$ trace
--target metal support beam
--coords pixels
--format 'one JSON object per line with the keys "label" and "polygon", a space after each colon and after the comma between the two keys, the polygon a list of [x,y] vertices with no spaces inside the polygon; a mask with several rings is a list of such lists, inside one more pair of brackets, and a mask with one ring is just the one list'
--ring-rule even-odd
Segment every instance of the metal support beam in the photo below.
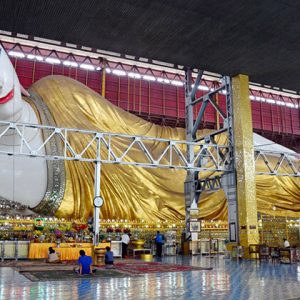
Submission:
{"label": "metal support beam", "polygon": [[210,98],[214,95],[225,89],[225,85],[221,85],[221,86],[206,94],[197,99],[196,99],[191,103],[193,106],[200,102],[205,100],[205,98]]}
{"label": "metal support beam", "polygon": [[194,141],[197,137],[196,135],[199,128],[206,109],[209,101],[208,102],[208,98],[205,98],[205,99],[202,104],[197,116],[195,123],[192,129],[192,135]]}
{"label": "metal support beam", "polygon": [[224,176],[223,183],[224,191],[227,197],[228,209],[229,237],[230,242],[239,242],[239,225],[238,210],[237,195],[236,172],[234,154],[235,145],[234,141],[233,118],[233,107],[232,90],[231,81],[230,77],[226,76],[223,78],[226,89],[226,114],[227,112],[226,124],[227,130],[229,151],[228,156],[228,168],[230,171],[228,175]]}
{"label": "metal support beam", "polygon": [[[93,240],[93,244],[94,246],[98,245],[99,241],[99,236],[100,216],[100,207],[95,205],[93,202],[94,206],[93,223],[93,235],[94,233]],[[94,200],[98,197],[100,197],[101,169],[101,162],[96,160],[95,165],[94,185]],[[100,140],[101,139],[97,138],[97,147],[96,152],[97,150],[97,156],[100,156],[100,150],[101,145]]]}
{"label": "metal support beam", "polygon": [[192,104],[195,99],[195,96],[199,86],[204,72],[203,70],[199,70],[199,72],[198,72],[194,86],[191,92],[191,103],[189,104]]}
{"label": "metal support beam", "polygon": [[[186,140],[191,143],[193,139],[192,135],[193,125],[193,106],[191,105],[192,101],[192,93],[195,95],[197,88],[196,84],[194,85],[193,92],[191,87],[192,83],[192,72],[189,68],[185,72],[185,96],[186,118]],[[194,174],[194,170],[187,170],[187,175],[186,180],[184,184],[185,200],[185,216],[186,232],[186,236],[190,235],[189,234],[190,218],[190,207],[194,200],[195,196]],[[190,164],[194,159],[195,154],[194,151],[194,147],[187,146],[186,159]],[[201,79],[201,70],[197,77],[198,85]]]}

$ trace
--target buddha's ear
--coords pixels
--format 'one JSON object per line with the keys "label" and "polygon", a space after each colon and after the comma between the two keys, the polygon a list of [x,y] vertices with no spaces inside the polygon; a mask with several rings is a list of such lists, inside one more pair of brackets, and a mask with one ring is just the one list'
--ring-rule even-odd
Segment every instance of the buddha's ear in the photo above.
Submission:
{"label": "buddha's ear", "polygon": [[30,96],[29,92],[20,84],[21,90],[22,95],[28,97]]}

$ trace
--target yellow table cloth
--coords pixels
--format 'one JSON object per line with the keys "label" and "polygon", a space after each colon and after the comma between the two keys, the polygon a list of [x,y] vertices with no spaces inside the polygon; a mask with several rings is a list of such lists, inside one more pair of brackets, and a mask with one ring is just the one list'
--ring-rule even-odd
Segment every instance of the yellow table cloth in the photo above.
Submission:
{"label": "yellow table cloth", "polygon": [[66,243],[61,243],[59,248],[56,247],[56,243],[31,243],[29,249],[28,259],[37,259],[48,258],[48,251],[49,247],[53,247],[56,251],[60,253],[60,256],[61,260],[77,260],[79,256],[79,251],[83,249],[86,253],[86,255],[92,255],[92,244],[90,243],[80,243],[81,247],[72,247],[68,246],[71,245]]}
{"label": "yellow table cloth", "polygon": [[48,258],[48,251],[49,247],[56,247],[56,243],[30,243],[29,250],[28,258],[31,259],[35,259]]}
{"label": "yellow table cloth", "polygon": [[63,260],[78,260],[79,256],[80,256],[79,253],[80,250],[84,250],[86,254],[86,255],[91,256],[92,254],[92,248],[90,247],[78,247],[70,248],[72,247],[67,248],[65,247],[61,247],[59,248],[54,248],[54,250],[60,254],[60,259]]}
{"label": "yellow table cloth", "polygon": [[[61,242],[60,247],[55,247],[58,245],[55,243],[30,243],[29,250],[28,258],[31,259],[44,259],[48,258],[48,255],[49,247],[53,247],[54,250],[60,253],[60,259],[63,260],[77,260],[79,257],[79,252],[80,250],[84,250],[86,254],[86,255],[91,256],[93,255],[92,249],[94,244],[90,243],[80,243],[75,246],[77,247],[72,247],[71,248],[70,243],[62,243]],[[97,247],[96,248],[106,249],[104,248],[107,246],[111,246],[110,242],[106,242],[108,243],[99,243]]]}

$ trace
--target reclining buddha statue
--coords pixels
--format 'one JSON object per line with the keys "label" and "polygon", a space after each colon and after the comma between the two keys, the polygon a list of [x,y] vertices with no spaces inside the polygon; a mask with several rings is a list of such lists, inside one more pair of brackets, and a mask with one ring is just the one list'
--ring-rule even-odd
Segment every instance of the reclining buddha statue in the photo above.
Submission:
{"label": "reclining buddha statue", "polygon": [[[147,136],[181,140],[185,140],[185,130],[181,128],[172,128],[155,125],[117,107],[95,92],[75,80],[62,76],[48,76],[33,84],[27,93],[21,86],[15,71],[5,51],[1,47],[0,60],[0,120],[49,125],[60,127],[84,129],[95,131],[121,133],[132,135]],[[85,219],[93,215],[94,163],[64,161],[46,161],[40,158],[0,155],[0,198],[23,204],[40,214],[77,219]],[[185,170],[145,169],[140,167],[103,164],[101,171],[101,195],[105,201],[101,209],[101,218],[107,219],[142,220],[149,221],[168,220],[177,221],[184,220],[184,183],[186,175]],[[257,191],[258,211],[266,213],[273,212],[272,207],[276,204],[276,214],[294,216],[300,211],[300,187],[298,179],[266,176],[257,176]],[[220,190],[213,193],[203,193],[200,200],[200,217],[211,219],[227,219],[227,206],[224,192]],[[0,149],[12,150],[20,146],[20,140],[9,131],[0,140]],[[24,132],[32,144],[39,143],[46,137],[31,127]],[[42,150],[55,155],[61,151],[60,141],[54,141],[49,147]],[[85,145],[89,142],[82,137],[81,140],[74,139],[74,144]],[[254,142],[261,139],[259,135],[254,135]],[[0,133],[4,129],[0,125]],[[138,152],[131,155],[140,155]]]}

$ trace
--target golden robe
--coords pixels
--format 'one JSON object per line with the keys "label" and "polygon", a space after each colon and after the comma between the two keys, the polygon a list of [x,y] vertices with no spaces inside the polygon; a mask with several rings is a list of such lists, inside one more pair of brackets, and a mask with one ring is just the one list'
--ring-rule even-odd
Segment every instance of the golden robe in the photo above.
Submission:
{"label": "golden robe", "polygon": [[[184,219],[184,184],[186,172],[182,170],[160,169],[153,169],[130,166],[103,164],[101,174],[101,195],[104,199],[104,204],[101,209],[101,218],[112,219],[144,220],[150,222],[154,222],[158,220],[169,220],[178,221]],[[146,121],[115,106],[98,94],[75,80],[61,76],[51,76],[41,79],[32,86],[32,90],[41,96],[47,105],[58,127],[67,127],[106,132],[110,132],[181,140],[185,140],[185,130],[181,128],[174,128],[159,126]],[[86,218],[93,215],[94,171],[94,163],[72,162],[65,162],[67,177],[65,195],[63,201],[56,214],[58,217],[73,218]],[[258,211],[275,215],[300,217],[300,179],[289,177],[281,177],[258,175],[256,179]],[[200,200],[200,217],[208,219],[227,219],[227,207],[225,193],[221,190],[213,193],[203,193]],[[73,142],[80,146],[87,144],[88,140],[78,140],[74,137]],[[118,144],[122,147],[122,141]],[[277,209],[273,210],[274,204]],[[138,155],[136,152],[131,155]]]}

